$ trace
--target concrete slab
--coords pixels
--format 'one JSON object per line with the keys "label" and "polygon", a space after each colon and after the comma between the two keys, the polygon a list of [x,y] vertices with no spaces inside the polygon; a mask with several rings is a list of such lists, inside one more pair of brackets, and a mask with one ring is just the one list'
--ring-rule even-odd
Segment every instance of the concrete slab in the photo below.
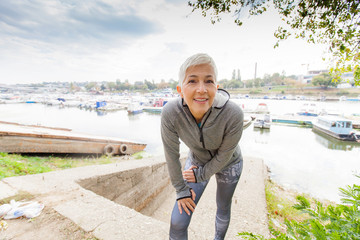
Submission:
{"label": "concrete slab", "polygon": [[[26,191],[37,196],[37,200],[43,202],[46,207],[51,207],[86,231],[92,232],[97,238],[106,240],[121,239],[168,239],[168,234],[170,214],[174,203],[174,195],[156,210],[153,217],[146,216],[130,208],[120,205],[89,190],[83,188],[77,183],[81,180],[102,176],[144,167],[151,167],[164,162],[163,158],[155,158],[136,160],[131,160],[113,164],[90,166],[40,174],[8,178],[3,179],[0,183],[0,199],[13,195],[18,191]],[[241,231],[248,231],[268,236],[267,215],[264,187],[265,175],[265,168],[261,159],[245,157],[243,175],[234,196],[232,215],[232,221],[226,239],[240,239],[234,235]],[[198,206],[189,230],[190,239],[213,239],[214,223],[216,209],[215,198],[216,185],[215,181],[211,180]]]}
{"label": "concrete slab", "polygon": [[3,199],[17,194],[17,190],[6,183],[4,182],[0,182],[0,199]]}

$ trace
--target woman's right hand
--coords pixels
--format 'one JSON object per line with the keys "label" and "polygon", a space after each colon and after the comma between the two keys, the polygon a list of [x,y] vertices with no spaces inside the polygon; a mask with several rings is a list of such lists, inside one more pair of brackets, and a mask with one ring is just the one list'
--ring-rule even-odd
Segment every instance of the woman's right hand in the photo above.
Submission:
{"label": "woman's right hand", "polygon": [[185,212],[189,215],[190,215],[190,211],[193,212],[195,211],[196,204],[194,203],[196,195],[195,192],[191,189],[191,198],[184,198],[177,201],[178,206],[180,214],[182,214],[182,212],[183,208]]}

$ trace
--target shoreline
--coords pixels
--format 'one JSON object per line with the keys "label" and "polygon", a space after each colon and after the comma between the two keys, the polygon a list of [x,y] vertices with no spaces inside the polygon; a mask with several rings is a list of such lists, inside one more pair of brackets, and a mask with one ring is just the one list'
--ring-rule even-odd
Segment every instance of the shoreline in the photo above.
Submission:
{"label": "shoreline", "polygon": [[[83,174],[90,169],[97,169],[119,167],[122,163],[126,165],[134,162],[137,166],[143,160],[151,163],[148,158],[137,160],[133,157],[127,156],[116,163],[75,168],[40,174],[6,178],[0,181],[0,200],[9,197],[23,194],[26,200],[35,200],[45,203],[46,208],[40,216],[32,221],[28,221],[24,219],[6,220],[9,229],[0,233],[0,237],[7,234],[18,229],[26,229],[21,231],[21,236],[34,236],[40,227],[48,231],[56,233],[57,238],[61,236],[74,239],[111,239],[119,234],[111,232],[101,233],[94,229],[89,232],[89,227],[83,225],[87,216],[86,212],[91,210],[91,206],[84,210],[83,220],[79,221],[79,216],[72,216],[78,214],[82,215],[81,211],[83,202],[93,200],[85,200],[82,196],[89,194],[78,188],[71,187],[67,190],[69,186],[59,185],[51,179],[51,175],[58,176],[54,179],[64,179],[69,171],[76,175]],[[232,226],[229,231],[228,239],[240,239],[234,236],[239,232],[250,232],[270,236],[268,225],[281,224],[282,220],[277,218],[281,215],[279,210],[271,211],[269,207],[269,200],[265,196],[269,190],[268,183],[275,185],[270,189],[276,196],[295,205],[297,195],[310,196],[294,189],[285,187],[271,180],[269,176],[269,169],[261,159],[246,156],[245,165],[242,176],[233,199],[233,209]],[[216,208],[214,198],[216,186],[215,182],[211,181],[203,196],[193,220],[189,230],[190,234],[198,239],[207,239],[212,237],[208,230],[213,228],[213,221]],[[154,235],[160,239],[166,239],[169,220],[174,199],[170,196],[170,200],[159,207],[156,214],[152,215],[150,219],[155,219],[165,225],[161,227],[161,237]],[[50,181],[50,188],[61,190],[51,197],[51,190],[34,188],[34,185],[47,186],[43,179]],[[61,231],[50,223],[55,222],[60,228],[66,226],[72,233]],[[80,205],[76,211],[73,206],[68,204],[69,201]],[[333,202],[326,200],[319,200],[327,205]],[[82,192],[81,196],[77,196],[76,191]],[[133,236],[125,239],[137,239]],[[99,206],[95,201],[92,205]],[[74,200],[80,197],[80,202]],[[136,212],[130,211],[131,216]],[[49,239],[42,237],[36,239]],[[88,176],[94,176],[94,172]],[[116,211],[123,211],[122,208]],[[92,221],[97,221],[93,217]]]}
{"label": "shoreline", "polygon": [[[63,220],[67,219],[85,231],[84,234],[91,232],[98,239],[137,239],[144,236],[154,239],[168,239],[169,220],[161,221],[141,214],[130,208],[117,204],[78,185],[78,180],[82,179],[93,178],[97,176],[116,174],[143,166],[150,166],[165,161],[152,158],[147,158],[140,160],[131,159],[116,163],[101,165],[96,165],[25,176],[4,178],[0,183],[0,187],[7,186],[9,195],[19,191],[26,192],[35,197],[35,200],[44,203],[46,208],[51,208],[65,218],[56,220],[59,226],[63,226]],[[226,239],[239,239],[236,234],[243,231],[247,231],[269,236],[265,195],[265,168],[261,159],[245,157],[243,175],[240,181],[233,199],[233,216]],[[208,239],[210,229],[214,229],[213,224],[214,215],[216,211],[215,197],[216,184],[211,183],[206,190],[203,197],[192,222],[194,226],[190,229],[196,228],[196,232],[190,230],[190,234],[194,234],[202,239]],[[43,232],[41,236],[34,234],[41,229],[50,233],[60,231],[51,229],[56,226],[51,225],[49,213],[48,218],[35,218],[33,222],[23,219],[7,220],[9,227],[5,232],[1,232],[0,236],[7,232],[9,237],[20,232],[22,236],[37,236],[37,239],[49,239]],[[1,191],[0,200],[6,198],[6,191]],[[43,216],[47,216],[48,212],[42,212]],[[160,215],[165,213],[160,208]],[[172,208],[165,211],[167,215]],[[139,221],[143,223],[138,225]],[[125,238],[123,233],[127,234]]]}

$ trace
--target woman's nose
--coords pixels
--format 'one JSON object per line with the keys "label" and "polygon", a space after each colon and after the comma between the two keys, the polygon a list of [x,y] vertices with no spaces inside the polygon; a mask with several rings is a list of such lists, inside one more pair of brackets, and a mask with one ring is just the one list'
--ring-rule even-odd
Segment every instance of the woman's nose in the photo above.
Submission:
{"label": "woman's nose", "polygon": [[197,90],[199,93],[203,93],[207,91],[206,88],[205,83],[203,82],[199,82],[199,84]]}

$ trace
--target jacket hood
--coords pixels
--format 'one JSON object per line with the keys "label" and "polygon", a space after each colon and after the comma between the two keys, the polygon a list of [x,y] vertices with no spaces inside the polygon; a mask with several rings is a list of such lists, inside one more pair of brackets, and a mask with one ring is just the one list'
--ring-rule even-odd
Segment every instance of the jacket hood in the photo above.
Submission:
{"label": "jacket hood", "polygon": [[230,97],[230,95],[226,90],[222,89],[218,89],[213,103],[213,107],[219,109],[225,106],[228,101],[229,101]]}

